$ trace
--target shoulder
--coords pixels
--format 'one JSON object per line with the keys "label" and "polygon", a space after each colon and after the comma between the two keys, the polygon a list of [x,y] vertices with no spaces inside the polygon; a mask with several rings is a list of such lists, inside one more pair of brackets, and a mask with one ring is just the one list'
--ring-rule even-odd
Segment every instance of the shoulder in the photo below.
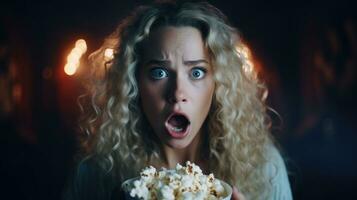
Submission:
{"label": "shoulder", "polygon": [[81,199],[110,199],[111,193],[113,188],[110,173],[106,173],[104,169],[102,169],[94,159],[89,159],[80,162],[73,170],[69,178],[66,190],[64,194],[64,199],[68,200]]}
{"label": "shoulder", "polygon": [[269,195],[269,199],[272,199],[277,200],[282,199],[287,200],[292,199],[292,195],[286,167],[283,159],[280,153],[276,147],[276,146],[272,144],[268,144],[266,147],[266,157],[267,161],[264,167],[264,173],[268,180],[271,186],[270,194]]}

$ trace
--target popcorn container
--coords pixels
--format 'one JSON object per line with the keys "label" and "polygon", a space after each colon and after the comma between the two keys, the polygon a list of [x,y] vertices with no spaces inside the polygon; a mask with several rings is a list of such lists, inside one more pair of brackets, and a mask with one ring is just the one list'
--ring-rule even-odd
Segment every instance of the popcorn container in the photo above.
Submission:
{"label": "popcorn container", "polygon": [[135,178],[129,179],[123,182],[121,186],[123,193],[124,191],[125,196],[125,200],[135,200],[139,198],[136,198],[130,196],[130,191],[132,187],[134,181],[140,178],[141,177],[137,177]]}
{"label": "popcorn container", "polygon": [[[125,194],[125,199],[128,200],[139,200],[139,198],[133,197],[130,196],[130,191],[133,186],[134,181],[140,179],[140,177],[136,177],[136,178],[129,179],[122,183],[121,187]],[[225,191],[225,195],[220,199],[225,200],[230,200],[232,195],[232,188],[229,184],[225,182],[220,180],[221,184],[224,188]]]}

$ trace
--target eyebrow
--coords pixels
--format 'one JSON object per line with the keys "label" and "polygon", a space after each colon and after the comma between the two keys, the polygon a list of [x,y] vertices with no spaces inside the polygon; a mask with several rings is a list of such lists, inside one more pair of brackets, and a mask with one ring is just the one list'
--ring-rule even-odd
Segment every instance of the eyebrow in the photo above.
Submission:
{"label": "eyebrow", "polygon": [[[153,59],[148,61],[144,64],[147,65],[166,65],[170,64],[170,61],[166,60],[159,60]],[[190,66],[196,65],[202,63],[209,64],[209,62],[207,60],[203,59],[199,59],[197,60],[190,60],[184,61],[184,64]]]}
{"label": "eyebrow", "polygon": [[191,66],[196,65],[202,63],[209,64],[208,61],[207,61],[204,59],[201,59],[197,60],[192,60],[184,61],[184,64],[187,65]]}
{"label": "eyebrow", "polygon": [[166,65],[170,63],[169,61],[165,60],[157,60],[154,59],[150,60],[146,62],[145,61],[145,65]]}

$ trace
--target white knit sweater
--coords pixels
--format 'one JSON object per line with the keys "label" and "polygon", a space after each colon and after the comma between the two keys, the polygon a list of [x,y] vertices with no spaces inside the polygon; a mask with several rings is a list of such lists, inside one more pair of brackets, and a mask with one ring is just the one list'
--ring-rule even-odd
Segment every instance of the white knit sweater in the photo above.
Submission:
{"label": "white knit sweater", "polygon": [[269,179],[270,179],[272,186],[271,191],[268,196],[268,200],[292,200],[292,195],[289,181],[286,168],[283,160],[280,154],[274,145],[269,145],[267,148],[267,154],[268,162],[265,168],[264,172]]}

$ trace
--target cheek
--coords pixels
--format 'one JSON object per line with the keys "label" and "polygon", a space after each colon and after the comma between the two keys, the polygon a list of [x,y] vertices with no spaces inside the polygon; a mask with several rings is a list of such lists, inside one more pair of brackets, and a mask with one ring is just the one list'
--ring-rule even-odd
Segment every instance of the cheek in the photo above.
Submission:
{"label": "cheek", "polygon": [[160,107],[162,100],[162,88],[160,85],[156,84],[147,83],[143,82],[139,89],[140,91],[140,96],[142,105],[146,111],[151,112],[149,111],[154,111],[160,108],[161,106]]}
{"label": "cheek", "polygon": [[146,87],[141,87],[140,90],[140,96],[142,104],[143,104],[144,108],[148,106],[147,105],[154,101],[155,95],[156,97],[155,92],[152,88],[145,86]]}
{"label": "cheek", "polygon": [[149,121],[150,125],[151,123],[150,119],[155,118],[155,110],[153,103],[153,92],[149,89],[151,88],[145,87],[141,87],[139,88],[140,92],[140,96],[141,106],[144,114]]}
{"label": "cheek", "polygon": [[213,94],[213,90],[209,89],[211,90],[207,90],[205,94],[203,95],[202,96],[202,97],[206,108],[207,114],[209,109],[210,109],[212,102]]}
{"label": "cheek", "polygon": [[207,90],[205,94],[205,101],[206,111],[205,109],[206,113],[206,118],[207,116],[207,115],[210,109],[211,109],[212,103],[213,98],[215,89],[215,85],[212,80],[212,82],[208,85],[210,85]]}
{"label": "cheek", "polygon": [[209,83],[206,83],[206,85],[204,87],[200,88],[195,92],[196,105],[197,106],[196,108],[197,116],[199,116],[201,122],[202,119],[202,123],[207,116],[207,115],[211,107],[214,90],[214,85]]}
{"label": "cheek", "polygon": [[214,85],[213,81],[209,81],[204,84],[204,87],[200,88],[198,92],[196,93],[202,101],[201,102],[206,106],[210,107],[210,106],[212,99],[214,91]]}

